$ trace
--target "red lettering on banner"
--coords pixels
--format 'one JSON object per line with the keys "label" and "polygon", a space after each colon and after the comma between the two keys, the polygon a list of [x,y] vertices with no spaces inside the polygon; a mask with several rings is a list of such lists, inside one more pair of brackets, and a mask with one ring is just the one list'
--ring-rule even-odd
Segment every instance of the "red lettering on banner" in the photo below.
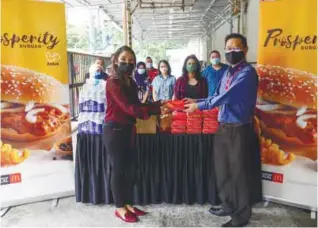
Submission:
{"label": "red lettering on banner", "polygon": [[10,177],[10,184],[16,183],[20,183],[22,181],[21,178],[21,174],[20,173],[16,173],[14,174],[10,174],[9,179]]}
{"label": "red lettering on banner", "polygon": [[274,182],[279,183],[283,183],[283,174],[277,173],[273,173],[272,180]]}

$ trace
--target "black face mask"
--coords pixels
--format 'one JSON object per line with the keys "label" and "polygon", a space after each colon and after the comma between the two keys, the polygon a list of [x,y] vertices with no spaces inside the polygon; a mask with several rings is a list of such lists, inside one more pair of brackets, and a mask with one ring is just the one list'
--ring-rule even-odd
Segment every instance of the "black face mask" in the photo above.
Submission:
{"label": "black face mask", "polygon": [[238,51],[240,52],[231,51],[233,52],[226,53],[225,56],[228,62],[231,64],[235,65],[243,60],[245,56],[243,51]]}
{"label": "black face mask", "polygon": [[118,66],[118,69],[119,73],[124,74],[126,74],[131,75],[132,73],[134,68],[134,64],[130,63],[120,62]]}

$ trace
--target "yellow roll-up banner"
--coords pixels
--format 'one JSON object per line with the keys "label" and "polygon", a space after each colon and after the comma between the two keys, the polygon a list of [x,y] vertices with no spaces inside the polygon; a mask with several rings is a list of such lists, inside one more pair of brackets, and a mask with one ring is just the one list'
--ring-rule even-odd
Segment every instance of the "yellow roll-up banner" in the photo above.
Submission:
{"label": "yellow roll-up banner", "polygon": [[3,0],[1,8],[1,148],[1,206],[4,207],[41,200],[74,194],[73,161],[70,118],[69,93],[67,59],[67,51],[65,9],[65,4],[23,0]]}
{"label": "yellow roll-up banner", "polygon": [[260,136],[262,153],[264,194],[271,198],[291,204],[317,210],[317,0],[260,0],[258,53],[257,68],[259,76],[259,89],[255,120],[256,129]]}

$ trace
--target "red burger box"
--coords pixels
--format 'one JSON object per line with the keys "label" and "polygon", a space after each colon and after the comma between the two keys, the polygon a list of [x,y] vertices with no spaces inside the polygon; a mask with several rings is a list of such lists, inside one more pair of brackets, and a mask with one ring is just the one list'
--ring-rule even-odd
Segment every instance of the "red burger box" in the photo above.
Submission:
{"label": "red burger box", "polygon": [[218,129],[219,128],[218,117],[218,110],[219,109],[215,108],[211,110],[207,110],[203,111],[203,131],[202,129],[203,134],[211,134],[215,133]]}
{"label": "red burger box", "polygon": [[202,122],[203,112],[199,110],[195,110],[197,111],[191,113],[187,113],[188,118],[187,121],[187,134],[201,134],[202,132]]}
{"label": "red burger box", "polygon": [[218,114],[218,110],[219,109],[215,108],[211,110],[204,110],[203,113],[203,117],[206,118],[210,118],[217,119]]}
{"label": "red burger box", "polygon": [[174,111],[183,111],[185,109],[184,104],[185,106],[185,102],[182,100],[171,100],[167,102],[167,104],[168,108]]}
{"label": "red burger box", "polygon": [[199,110],[197,110],[191,113],[187,113],[188,118],[202,118],[203,116],[203,112]]}
{"label": "red burger box", "polygon": [[176,129],[172,129],[171,132],[173,134],[186,134],[186,129],[184,130]]}
{"label": "red burger box", "polygon": [[171,132],[173,134],[184,134],[186,133],[187,125],[187,114],[182,111],[175,111],[172,113],[172,117]]}
{"label": "red burger box", "polygon": [[172,113],[172,120],[175,121],[179,120],[183,121],[182,120],[186,121],[187,119],[187,114],[185,112],[175,111]]}

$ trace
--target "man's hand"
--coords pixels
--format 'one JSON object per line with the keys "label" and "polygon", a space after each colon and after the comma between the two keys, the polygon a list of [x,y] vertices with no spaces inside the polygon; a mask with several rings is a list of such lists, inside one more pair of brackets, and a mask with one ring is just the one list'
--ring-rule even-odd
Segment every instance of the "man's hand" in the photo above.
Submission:
{"label": "man's hand", "polygon": [[189,103],[191,104],[187,104],[186,103],[184,112],[190,113],[196,111],[198,108],[198,104],[196,103]]}
{"label": "man's hand", "polygon": [[185,98],[182,100],[186,103],[184,104],[191,104],[196,103],[196,100],[194,99],[189,98]]}
{"label": "man's hand", "polygon": [[169,103],[166,101],[161,101],[163,100],[159,101],[161,105],[160,109],[161,107],[161,114],[167,114],[172,112],[172,109],[171,111],[167,104]]}

